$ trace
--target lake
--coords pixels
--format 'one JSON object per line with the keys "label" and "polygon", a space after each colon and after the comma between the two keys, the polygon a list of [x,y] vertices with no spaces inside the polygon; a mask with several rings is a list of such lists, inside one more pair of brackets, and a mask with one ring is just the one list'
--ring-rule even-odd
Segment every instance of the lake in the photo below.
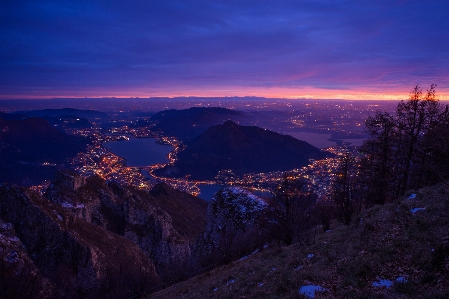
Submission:
{"label": "lake", "polygon": [[126,165],[132,167],[139,167],[148,166],[156,164],[168,162],[167,154],[173,150],[173,146],[169,145],[163,145],[156,143],[157,139],[153,138],[130,138],[130,140],[109,142],[104,143],[103,146],[107,148],[117,155],[126,159]]}
{"label": "lake", "polygon": [[[331,138],[331,134],[325,134],[306,132],[287,132],[287,134],[299,140],[301,140],[305,141],[318,148],[325,148],[329,147],[334,146],[337,144],[333,141],[327,140]],[[354,146],[358,146],[362,145],[364,139],[342,139],[343,141],[352,143],[349,145]]]}

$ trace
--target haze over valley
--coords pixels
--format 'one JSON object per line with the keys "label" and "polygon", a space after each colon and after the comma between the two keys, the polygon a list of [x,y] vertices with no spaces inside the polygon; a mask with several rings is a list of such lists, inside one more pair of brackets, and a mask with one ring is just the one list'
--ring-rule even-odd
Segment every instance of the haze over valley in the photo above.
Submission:
{"label": "haze over valley", "polygon": [[[238,153],[242,156],[228,165],[222,162],[220,166],[211,169],[206,157],[198,158],[198,153],[188,153],[196,147],[192,144],[213,126],[222,125],[230,119],[241,128],[252,126],[289,136],[305,141],[313,147],[330,150],[329,157],[355,145],[361,145],[364,137],[364,119],[378,111],[392,111],[395,103],[388,102],[342,101],[318,101],[253,98],[191,98],[187,100],[180,98],[168,100],[156,99],[107,99],[82,99],[72,108],[59,108],[66,104],[68,100],[60,99],[15,101],[17,108],[13,109],[11,101],[0,101],[3,118],[32,119],[36,117],[43,117],[61,132],[85,139],[86,149],[77,155],[66,156],[65,164],[83,175],[97,174],[107,179],[142,188],[149,188],[156,182],[161,180],[181,190],[198,195],[201,189],[199,183],[214,184],[218,186],[240,182],[242,186],[254,189],[266,190],[283,176],[283,171],[310,172],[315,168],[321,169],[320,161],[326,154],[306,156],[295,150],[288,154],[275,153],[285,147],[278,140],[270,145],[254,140],[253,148],[249,147],[246,154],[241,149],[256,132],[248,132],[247,136],[235,136],[221,144],[218,139],[209,141],[209,146],[216,146],[221,150],[229,143],[229,153],[222,157],[226,159]],[[36,179],[32,180],[30,172],[11,182],[45,186],[51,177],[45,177],[46,181]],[[184,162],[186,155],[195,155],[198,162],[187,162],[194,168],[178,171],[178,154]],[[43,168],[53,173],[62,162],[54,163],[44,156],[25,161],[27,163],[51,163],[54,167]],[[254,160],[252,168],[244,162],[255,154],[256,148],[267,150],[265,156]],[[322,172],[317,180],[322,182],[325,189],[329,182],[330,169]],[[195,148],[213,156],[212,148],[207,150],[204,141]],[[288,162],[284,167],[279,159],[291,158],[299,164]],[[198,176],[194,173],[206,170],[211,174]],[[175,170],[176,179],[172,177],[170,169]],[[32,110],[33,106],[45,109]],[[247,170],[235,169],[246,166]],[[325,163],[331,168],[334,163]],[[257,167],[258,161],[265,161]],[[16,164],[24,161],[17,159]],[[300,169],[309,164],[309,168]],[[185,109],[189,104],[194,106]]]}

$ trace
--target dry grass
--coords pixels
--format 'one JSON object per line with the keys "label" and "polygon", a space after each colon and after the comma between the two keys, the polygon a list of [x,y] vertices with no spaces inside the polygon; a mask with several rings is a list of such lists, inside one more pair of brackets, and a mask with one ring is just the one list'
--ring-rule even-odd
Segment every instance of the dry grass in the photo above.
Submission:
{"label": "dry grass", "polygon": [[[419,190],[415,199],[404,199],[399,202],[374,207],[362,212],[349,227],[334,222],[331,226],[331,231],[326,233],[318,233],[315,244],[308,246],[298,246],[280,247],[274,244],[246,259],[213,270],[153,294],[149,298],[300,298],[298,290],[302,285],[314,284],[326,288],[327,292],[317,293],[316,298],[449,298],[449,187],[442,185]],[[383,278],[393,281],[399,276],[407,277],[408,283],[396,283],[390,288],[372,286],[373,282]],[[410,210],[417,207],[426,208],[413,214]]]}

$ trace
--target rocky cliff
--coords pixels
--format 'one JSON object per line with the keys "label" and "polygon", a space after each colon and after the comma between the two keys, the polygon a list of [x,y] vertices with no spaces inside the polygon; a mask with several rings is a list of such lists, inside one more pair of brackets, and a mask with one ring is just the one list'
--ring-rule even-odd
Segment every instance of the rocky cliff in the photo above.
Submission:
{"label": "rocky cliff", "polygon": [[[15,280],[20,284],[37,280],[36,292],[41,289],[40,293],[33,294],[33,297],[54,297],[58,298],[60,293],[67,298],[96,298],[100,296],[119,298],[131,292],[137,292],[144,289],[148,286],[158,284],[160,280],[153,264],[139,248],[139,247],[126,238],[113,233],[93,224],[76,217],[64,207],[49,201],[36,194],[16,186],[2,185],[0,189],[0,214],[3,224],[9,233],[9,240],[14,240],[18,244],[4,245],[2,262],[7,263],[12,260],[10,264],[14,274],[5,276],[10,280]],[[8,260],[8,256],[17,256]]]}
{"label": "rocky cliff", "polygon": [[[194,241],[205,224],[206,203],[200,199],[172,189],[162,183],[150,192],[124,187],[114,183],[108,183],[96,176],[83,178],[70,171],[58,172],[44,196],[39,195],[22,188],[5,184],[0,186],[0,216],[2,227],[5,232],[1,237],[2,251],[2,261],[7,262],[15,251],[21,257],[19,262],[10,264],[12,273],[17,273],[22,267],[31,271],[26,280],[37,281],[34,292],[43,298],[58,292],[69,298],[94,298],[101,296],[121,298],[145,292],[178,274],[191,252]],[[23,280],[19,274],[12,274],[7,277],[22,284]]]}
{"label": "rocky cliff", "polygon": [[203,266],[210,264],[226,263],[247,253],[262,245],[267,239],[266,229],[270,227],[265,223],[270,209],[269,205],[262,199],[254,195],[248,191],[237,187],[226,187],[215,194],[214,198],[209,204],[207,212],[207,223],[205,229],[196,242],[194,252],[192,259]]}
{"label": "rocky cliff", "polygon": [[115,183],[107,183],[98,177],[90,177],[80,184],[80,178],[74,173],[66,171],[57,174],[55,181],[46,192],[45,197],[51,202],[57,203],[76,217],[99,226],[124,237],[136,244],[151,260],[155,265],[160,275],[165,278],[174,275],[173,271],[185,262],[190,254],[194,240],[202,229],[205,222],[206,203],[200,199],[172,189],[162,184],[156,186],[151,192],[147,192],[121,186]]}

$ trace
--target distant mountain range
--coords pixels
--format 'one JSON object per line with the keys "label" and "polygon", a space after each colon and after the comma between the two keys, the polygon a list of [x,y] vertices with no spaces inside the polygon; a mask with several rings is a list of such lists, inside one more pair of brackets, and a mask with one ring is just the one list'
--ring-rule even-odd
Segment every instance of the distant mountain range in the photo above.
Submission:
{"label": "distant mountain range", "polygon": [[210,126],[222,123],[227,120],[232,120],[236,122],[247,123],[251,119],[251,115],[247,113],[239,111],[217,107],[193,107],[188,109],[178,110],[172,109],[159,112],[153,115],[150,120],[156,125],[151,129],[162,131],[167,136],[175,136],[183,140],[190,140],[198,136],[207,130]]}
{"label": "distant mountain range", "polygon": [[99,111],[91,110],[83,110],[71,108],[64,108],[60,109],[45,109],[41,110],[23,111],[18,111],[13,114],[19,114],[24,115],[28,117],[46,117],[44,116],[51,117],[72,116],[89,119],[108,118],[108,114]]}
{"label": "distant mountain range", "polygon": [[9,114],[2,113],[0,116],[0,182],[10,182],[24,185],[37,184],[43,180],[52,178],[58,166],[64,164],[66,159],[74,156],[79,152],[84,150],[89,141],[85,138],[73,136],[67,134],[53,127],[45,119],[30,117],[32,118],[19,117],[23,119],[17,119]]}
{"label": "distant mountain range", "polygon": [[281,134],[254,126],[241,126],[232,121],[227,121],[223,124],[212,126],[199,136],[186,144],[186,149],[178,154],[178,159],[174,165],[160,170],[158,174],[169,176],[180,176],[191,175],[191,179],[213,179],[220,170],[230,169],[236,174],[252,173],[289,170],[307,165],[310,159],[322,159],[333,154],[324,152],[304,141],[298,140],[290,136]]}

